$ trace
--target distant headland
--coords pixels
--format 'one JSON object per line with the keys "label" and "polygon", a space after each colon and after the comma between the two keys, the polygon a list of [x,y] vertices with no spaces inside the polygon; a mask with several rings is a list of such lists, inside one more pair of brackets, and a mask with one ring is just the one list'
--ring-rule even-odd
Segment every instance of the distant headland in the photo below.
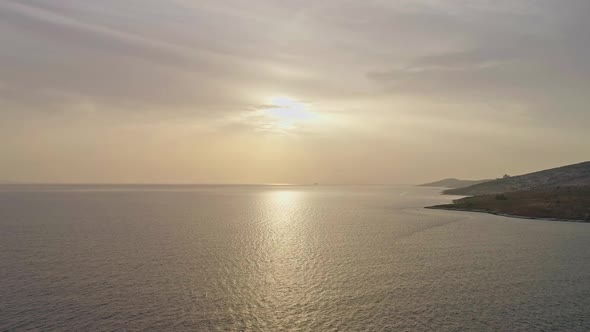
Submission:
{"label": "distant headland", "polygon": [[590,161],[517,176],[505,176],[499,179],[472,184],[464,187],[457,187],[443,191],[443,194],[452,195],[471,196],[455,200],[452,204],[437,205],[426,208],[480,212],[518,217],[590,222]]}
{"label": "distant headland", "polygon": [[490,181],[492,180],[464,180],[453,178],[448,178],[442,180],[424,184],[418,185],[424,187],[433,187],[454,188],[461,188]]}

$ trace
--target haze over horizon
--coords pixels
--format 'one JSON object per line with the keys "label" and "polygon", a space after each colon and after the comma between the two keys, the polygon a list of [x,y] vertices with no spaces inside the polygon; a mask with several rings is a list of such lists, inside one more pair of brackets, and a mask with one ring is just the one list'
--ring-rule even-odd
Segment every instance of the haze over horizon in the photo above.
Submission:
{"label": "haze over horizon", "polygon": [[187,0],[106,0],[98,2],[66,0],[0,1],[0,181],[14,182],[185,183],[422,183],[450,177],[478,179],[525,173],[590,160],[589,106],[590,102],[590,20],[590,0],[549,1],[429,0],[371,1],[254,1],[222,0],[205,3]]}

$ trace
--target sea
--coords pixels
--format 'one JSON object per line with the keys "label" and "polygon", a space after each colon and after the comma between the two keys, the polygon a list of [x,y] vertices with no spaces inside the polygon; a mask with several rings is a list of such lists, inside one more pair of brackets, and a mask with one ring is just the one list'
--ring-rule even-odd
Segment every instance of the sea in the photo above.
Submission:
{"label": "sea", "polygon": [[439,195],[441,189],[404,186],[359,186],[71,185],[1,185],[0,190],[0,331],[590,331],[590,224],[521,219],[466,212],[430,210],[422,207],[450,202],[453,197]]}

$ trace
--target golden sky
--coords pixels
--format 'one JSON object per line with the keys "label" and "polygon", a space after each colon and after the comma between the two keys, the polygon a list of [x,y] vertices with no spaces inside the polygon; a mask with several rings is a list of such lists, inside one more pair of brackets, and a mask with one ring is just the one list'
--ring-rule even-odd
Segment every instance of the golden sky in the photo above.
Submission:
{"label": "golden sky", "polygon": [[325,1],[257,0],[100,0],[2,0],[0,8],[0,181],[55,182],[207,183],[349,183],[404,184],[423,182],[445,177],[482,178],[521,173],[590,159],[590,19],[590,0],[520,0],[504,1],[476,0]]}

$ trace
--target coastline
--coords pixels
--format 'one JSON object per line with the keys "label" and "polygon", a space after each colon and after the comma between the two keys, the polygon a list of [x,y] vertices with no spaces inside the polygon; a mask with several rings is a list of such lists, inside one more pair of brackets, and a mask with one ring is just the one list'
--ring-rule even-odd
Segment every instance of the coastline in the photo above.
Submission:
{"label": "coastline", "polygon": [[439,210],[458,211],[467,212],[482,213],[499,216],[512,218],[534,220],[554,221],[563,222],[569,222],[586,223],[590,223],[590,221],[577,219],[566,219],[543,217],[538,217],[526,216],[510,214],[487,210],[481,209],[471,209],[454,207],[446,206],[436,206],[428,206],[423,208],[428,209]]}

